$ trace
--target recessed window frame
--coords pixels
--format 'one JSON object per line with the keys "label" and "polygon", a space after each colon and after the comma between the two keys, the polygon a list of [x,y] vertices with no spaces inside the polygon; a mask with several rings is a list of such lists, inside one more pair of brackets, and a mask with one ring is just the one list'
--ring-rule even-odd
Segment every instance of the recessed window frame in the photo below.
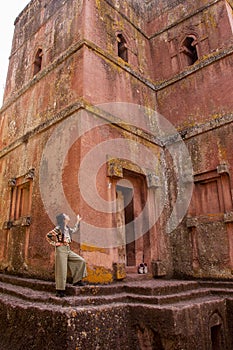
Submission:
{"label": "recessed window frame", "polygon": [[196,35],[191,34],[187,34],[182,41],[180,48],[180,50],[179,50],[182,57],[182,65],[185,66],[191,66],[196,62],[197,62],[199,58],[198,41]]}
{"label": "recessed window frame", "polygon": [[43,51],[42,48],[38,48],[37,53],[36,51],[35,58],[33,64],[33,76],[34,76],[40,72],[42,68]]}
{"label": "recessed window frame", "polygon": [[118,33],[117,36],[117,51],[118,57],[119,57],[126,62],[128,62],[128,51],[127,42],[125,38],[122,33]]}
{"label": "recessed window frame", "polygon": [[30,218],[31,213],[32,199],[32,190],[34,175],[34,169],[30,169],[25,175],[15,178],[9,179],[8,184],[10,188],[11,193],[10,194],[10,207],[9,220],[4,223],[4,228],[8,229],[14,226],[29,226],[31,221],[31,216]]}

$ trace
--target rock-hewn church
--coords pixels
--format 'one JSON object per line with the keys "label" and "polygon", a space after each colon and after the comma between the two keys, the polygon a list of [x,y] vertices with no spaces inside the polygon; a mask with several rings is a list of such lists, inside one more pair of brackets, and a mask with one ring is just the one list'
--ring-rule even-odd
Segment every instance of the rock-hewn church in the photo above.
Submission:
{"label": "rock-hewn church", "polygon": [[[82,216],[80,231],[73,239],[73,248],[86,259],[88,271],[87,281],[98,289],[94,292],[89,289],[90,300],[109,288],[109,299],[116,292],[114,285],[121,286],[120,295],[110,312],[104,303],[99,301],[107,321],[98,320],[98,311],[83,310],[79,319],[74,304],[67,304],[73,311],[73,316],[66,316],[74,329],[75,339],[69,326],[63,338],[67,349],[157,349],[230,349],[233,342],[231,319],[233,296],[226,297],[232,287],[233,261],[233,171],[232,104],[233,0],[39,0],[32,0],[15,20],[15,28],[2,107],[0,111],[0,267],[2,284],[15,276],[22,279],[24,287],[33,279],[49,285],[54,277],[54,250],[46,243],[45,234],[56,225],[55,216],[62,212],[68,213],[73,221],[78,213]],[[136,275],[141,285],[132,290],[123,283]],[[108,320],[108,336],[102,341],[97,334]],[[195,291],[185,297],[189,279]],[[144,266],[145,281],[138,273],[140,266]],[[165,283],[156,296],[156,284]],[[198,326],[193,324],[197,312],[199,316]],[[162,297],[163,292],[170,294],[170,299]],[[55,343],[48,337],[52,350]],[[178,303],[185,299],[183,309]],[[196,292],[200,292],[194,300],[190,302]],[[131,304],[129,294],[136,302]],[[125,329],[125,321],[128,326],[128,336]]]}

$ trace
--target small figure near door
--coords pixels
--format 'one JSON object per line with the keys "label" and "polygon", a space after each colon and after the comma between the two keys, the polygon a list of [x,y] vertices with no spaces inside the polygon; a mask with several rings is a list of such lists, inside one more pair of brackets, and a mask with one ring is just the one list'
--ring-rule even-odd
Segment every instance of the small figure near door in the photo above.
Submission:
{"label": "small figure near door", "polygon": [[141,263],[140,265],[139,263],[138,270],[138,274],[147,274],[148,272],[148,268],[147,263]]}

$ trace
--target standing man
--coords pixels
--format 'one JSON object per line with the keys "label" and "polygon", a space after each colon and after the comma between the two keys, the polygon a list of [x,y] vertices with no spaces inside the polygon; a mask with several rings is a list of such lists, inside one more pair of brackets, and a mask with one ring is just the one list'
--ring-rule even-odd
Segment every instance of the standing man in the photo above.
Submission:
{"label": "standing man", "polygon": [[86,263],[84,259],[70,249],[70,244],[72,240],[72,235],[79,230],[80,226],[81,217],[77,214],[77,221],[74,227],[70,228],[68,224],[70,220],[69,216],[63,213],[56,216],[57,225],[54,229],[47,233],[46,238],[49,243],[55,247],[55,274],[56,292],[56,296],[61,297],[65,297],[65,292],[67,276],[67,266],[70,269],[73,280],[73,286],[83,286],[85,285],[82,281],[83,278],[87,276]]}

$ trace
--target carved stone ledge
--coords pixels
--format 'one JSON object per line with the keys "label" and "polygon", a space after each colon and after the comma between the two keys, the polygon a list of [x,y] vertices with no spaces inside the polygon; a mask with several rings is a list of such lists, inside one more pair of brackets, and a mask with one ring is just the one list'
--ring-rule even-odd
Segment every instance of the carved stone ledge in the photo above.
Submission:
{"label": "carved stone ledge", "polygon": [[21,220],[21,226],[30,226],[31,222],[31,217],[29,216],[25,216],[27,217],[22,217]]}
{"label": "carved stone ledge", "polygon": [[15,187],[16,185],[16,178],[12,178],[8,180],[8,183],[9,187]]}
{"label": "carved stone ledge", "polygon": [[167,273],[165,263],[159,260],[155,261],[152,261],[151,264],[152,270],[152,274],[154,278],[159,277],[167,276],[166,275]]}
{"label": "carved stone ledge", "polygon": [[198,219],[195,217],[187,217],[186,220],[186,225],[188,228],[197,227],[198,225]]}
{"label": "carved stone ledge", "polygon": [[10,221],[5,221],[3,225],[3,229],[6,230],[11,229],[13,225],[13,222],[9,220]]}
{"label": "carved stone ledge", "polygon": [[123,167],[120,161],[119,161],[115,159],[111,160],[108,160],[107,165],[107,176],[112,177],[123,178]]}
{"label": "carved stone ledge", "polygon": [[11,220],[5,221],[3,225],[3,229],[11,229],[12,227],[23,226],[30,226],[31,222],[31,217],[29,216],[24,216],[26,217],[22,217],[16,220]]}
{"label": "carved stone ledge", "polygon": [[161,186],[159,177],[154,173],[152,172],[148,172],[146,175],[146,179],[147,187],[150,188],[157,188]]}
{"label": "carved stone ledge", "polygon": [[25,179],[33,179],[35,175],[35,170],[36,169],[32,168],[30,169],[29,169],[28,173],[25,174]]}
{"label": "carved stone ledge", "polygon": [[113,267],[114,277],[115,280],[121,280],[125,278],[126,278],[126,270],[125,263],[113,263]]}
{"label": "carved stone ledge", "polygon": [[233,212],[226,212],[228,213],[224,213],[224,221],[225,223],[229,223],[233,222]]}
{"label": "carved stone ledge", "polygon": [[221,164],[217,166],[217,173],[221,175],[222,174],[227,173],[225,174],[229,174],[229,166],[226,164]]}

